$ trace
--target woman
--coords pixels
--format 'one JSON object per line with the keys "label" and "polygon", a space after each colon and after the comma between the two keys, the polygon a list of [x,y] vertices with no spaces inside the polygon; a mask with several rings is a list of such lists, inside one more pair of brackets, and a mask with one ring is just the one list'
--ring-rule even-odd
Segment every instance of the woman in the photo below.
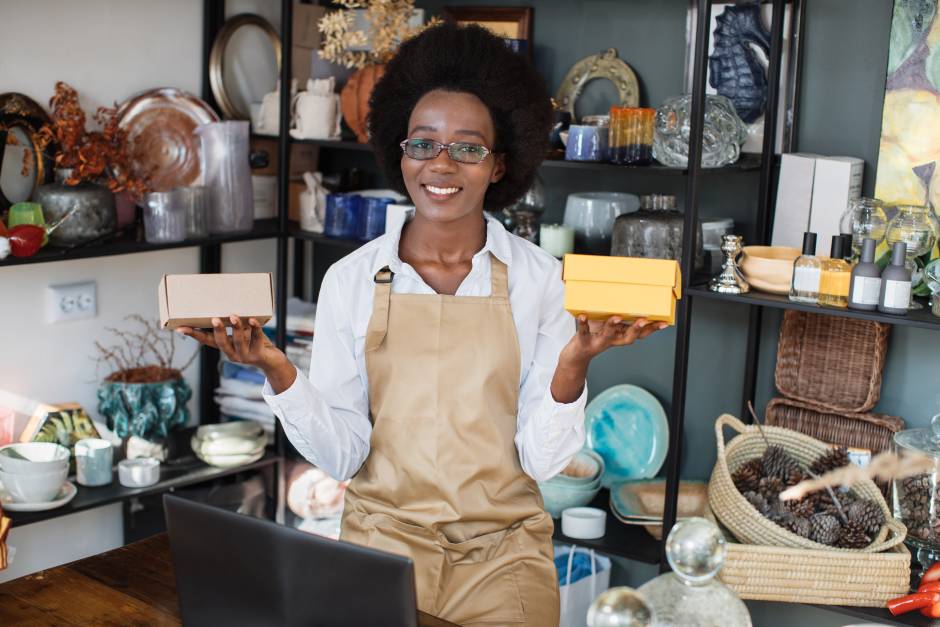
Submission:
{"label": "woman", "polygon": [[373,92],[370,107],[371,142],[389,181],[412,199],[417,214],[400,232],[387,233],[331,266],[320,291],[309,377],[305,379],[265,337],[256,321],[233,318],[231,337],[218,319],[211,334],[189,329],[183,332],[225,352],[231,360],[260,366],[267,375],[265,396],[295,447],[311,462],[339,479],[350,478],[342,527],[342,539],[414,558],[419,609],[460,624],[524,624],[540,627],[558,624],[558,596],[551,541],[552,521],[543,510],[536,482],[556,475],[582,446],[586,370],[591,359],[608,347],[626,345],[664,326],[639,321],[629,326],[612,317],[595,333],[583,318],[576,323],[564,309],[560,262],[506,230],[483,209],[499,209],[518,199],[531,184],[545,152],[551,115],[545,86],[531,65],[482,28],[442,25],[404,43]]}

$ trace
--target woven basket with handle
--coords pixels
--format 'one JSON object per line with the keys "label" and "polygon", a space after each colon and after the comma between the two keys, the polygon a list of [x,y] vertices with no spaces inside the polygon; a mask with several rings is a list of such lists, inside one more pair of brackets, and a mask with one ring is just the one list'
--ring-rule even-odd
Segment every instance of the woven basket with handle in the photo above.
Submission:
{"label": "woven basket with handle", "polygon": [[[717,519],[741,542],[750,544],[855,553],[860,552],[881,552],[900,544],[906,535],[907,528],[894,518],[881,492],[873,481],[866,479],[854,485],[851,491],[857,496],[875,501],[885,514],[886,523],[870,545],[861,549],[846,549],[827,546],[799,536],[768,520],[750,504],[734,485],[730,475],[744,462],[762,455],[767,446],[757,426],[748,426],[735,417],[725,414],[716,419],[715,428],[718,456],[708,487],[709,504]],[[781,445],[802,467],[807,467],[816,459],[829,450],[828,445],[806,435],[784,428],[765,426],[763,430],[771,444]],[[722,429],[727,425],[739,433],[726,446]]]}

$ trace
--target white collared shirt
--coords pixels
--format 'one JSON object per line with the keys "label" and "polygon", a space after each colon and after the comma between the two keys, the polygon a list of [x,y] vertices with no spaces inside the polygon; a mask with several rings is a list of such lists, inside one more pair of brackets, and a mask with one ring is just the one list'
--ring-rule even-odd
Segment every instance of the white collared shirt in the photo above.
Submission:
{"label": "white collared shirt", "polygon": [[[282,423],[286,434],[299,453],[312,463],[339,480],[353,477],[369,455],[371,430],[364,345],[367,327],[372,313],[375,273],[386,265],[393,271],[393,293],[435,294],[415,270],[398,256],[400,229],[373,240],[331,266],[324,277],[318,302],[309,377],[298,376],[289,388],[276,396],[267,381],[262,395]],[[549,389],[561,350],[575,333],[575,319],[563,308],[564,294],[560,262],[535,245],[506,231],[500,222],[488,216],[486,242],[482,250],[474,255],[470,272],[458,288],[455,296],[488,296],[490,292],[490,253],[507,265],[511,307],[520,348],[521,359],[519,404],[515,442],[524,471],[539,482],[560,472],[584,445],[584,409],[587,392],[586,386],[579,399],[569,404],[556,403]]]}

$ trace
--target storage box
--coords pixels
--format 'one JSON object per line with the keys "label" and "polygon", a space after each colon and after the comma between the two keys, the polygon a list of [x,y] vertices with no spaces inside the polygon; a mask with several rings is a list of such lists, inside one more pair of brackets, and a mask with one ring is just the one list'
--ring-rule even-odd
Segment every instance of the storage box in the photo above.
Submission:
{"label": "storage box", "polygon": [[220,317],[225,325],[230,326],[229,317],[235,315],[243,318],[254,317],[261,325],[272,318],[274,310],[273,293],[273,280],[270,273],[246,273],[242,274],[188,274],[164,275],[159,284],[158,295],[161,328],[173,329],[182,326],[210,329],[212,317]]}
{"label": "storage box", "polygon": [[628,320],[634,320],[642,317],[652,321],[674,324],[676,302],[681,296],[681,272],[677,261],[669,260],[568,254],[564,256],[565,308],[573,315],[587,314],[589,319],[600,320],[616,315]]}
{"label": "storage box", "polygon": [[782,154],[774,217],[772,245],[794,247],[802,250],[803,233],[808,229],[813,198],[813,184],[817,155],[802,153]]}
{"label": "storage box", "polygon": [[840,234],[839,222],[850,200],[858,198],[861,193],[864,170],[864,160],[853,157],[818,157],[816,162],[813,186],[813,198],[810,213],[809,230],[816,233],[825,250],[818,251],[824,255],[828,253],[832,237]]}

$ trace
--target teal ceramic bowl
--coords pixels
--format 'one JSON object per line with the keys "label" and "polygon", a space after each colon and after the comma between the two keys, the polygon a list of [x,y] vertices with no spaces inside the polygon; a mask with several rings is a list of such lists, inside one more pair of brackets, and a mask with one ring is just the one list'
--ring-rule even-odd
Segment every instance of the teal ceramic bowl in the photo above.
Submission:
{"label": "teal ceramic bowl", "polygon": [[592,501],[601,488],[600,483],[593,487],[572,486],[555,484],[550,481],[538,484],[543,498],[544,508],[553,518],[560,518],[561,513],[564,509],[586,505]]}

